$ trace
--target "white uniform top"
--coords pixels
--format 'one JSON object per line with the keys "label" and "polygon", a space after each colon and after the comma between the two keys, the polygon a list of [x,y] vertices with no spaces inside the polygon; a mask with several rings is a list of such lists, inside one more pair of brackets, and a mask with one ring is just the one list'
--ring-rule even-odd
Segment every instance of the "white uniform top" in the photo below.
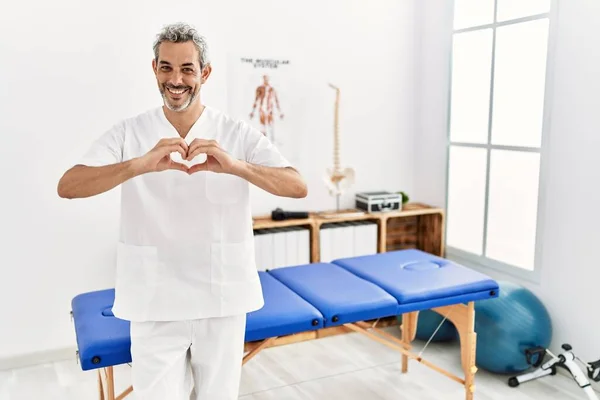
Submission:
{"label": "white uniform top", "polygon": [[[255,261],[252,214],[249,199],[249,181],[230,174],[201,171],[190,175],[177,169],[139,175],[122,184],[120,237],[117,246],[114,316],[131,321],[169,321],[224,316],[249,312],[262,308],[264,301]],[[95,141],[80,163],[89,166],[100,166],[122,162],[146,154],[161,138],[179,137],[178,133],[166,118],[161,106],[134,117],[121,121]],[[213,139],[234,158],[263,166],[284,167],[291,165],[264,135],[244,122],[233,120],[217,110],[207,106],[184,140],[189,144],[195,138]]]}

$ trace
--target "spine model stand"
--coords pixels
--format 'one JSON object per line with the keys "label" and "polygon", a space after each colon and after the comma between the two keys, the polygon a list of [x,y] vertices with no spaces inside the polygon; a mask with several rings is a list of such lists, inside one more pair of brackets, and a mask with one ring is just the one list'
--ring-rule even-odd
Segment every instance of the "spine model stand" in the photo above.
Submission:
{"label": "spine model stand", "polygon": [[343,169],[340,164],[340,145],[339,122],[340,89],[332,84],[328,85],[336,91],[334,114],[334,143],[333,166],[332,168],[328,168],[324,177],[324,181],[328,189],[330,194],[336,197],[336,210],[340,211],[340,196],[354,183],[355,175],[354,169],[349,167]]}
{"label": "spine model stand", "polygon": [[[584,391],[590,400],[599,400],[590,383],[588,378],[596,382],[600,382],[600,360],[591,363],[587,363],[576,357],[572,351],[572,347],[568,344],[563,344],[561,348],[565,351],[556,356],[547,349],[540,347],[529,348],[525,351],[528,363],[536,368],[534,371],[510,378],[508,381],[509,386],[515,387],[522,383],[550,375],[555,375],[558,367],[563,368],[570,372],[575,381]],[[587,376],[576,362],[575,360],[579,360],[587,370]],[[547,353],[552,358],[544,363],[544,359]]]}

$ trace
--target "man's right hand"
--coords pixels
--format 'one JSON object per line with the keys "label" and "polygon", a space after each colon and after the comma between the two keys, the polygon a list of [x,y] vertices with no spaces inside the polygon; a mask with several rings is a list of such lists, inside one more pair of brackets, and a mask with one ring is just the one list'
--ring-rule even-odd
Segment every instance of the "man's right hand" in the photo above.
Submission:
{"label": "man's right hand", "polygon": [[171,158],[171,153],[177,152],[181,154],[181,158],[183,159],[187,158],[188,146],[184,139],[180,138],[166,138],[160,140],[153,149],[138,159],[141,173],[154,172],[158,172],[170,169],[180,170],[186,172],[188,171],[188,167],[182,163],[173,161]]}
{"label": "man's right hand", "polygon": [[188,145],[182,138],[168,138],[160,140],[154,148],[142,156],[125,161],[103,166],[93,166],[77,165],[69,169],[61,178],[57,187],[58,195],[62,198],[81,198],[93,196],[110,190],[128,180],[144,173],[161,171],[172,169],[188,172],[188,167],[181,163],[173,161],[170,155],[176,152],[180,153],[183,160],[187,157]]}

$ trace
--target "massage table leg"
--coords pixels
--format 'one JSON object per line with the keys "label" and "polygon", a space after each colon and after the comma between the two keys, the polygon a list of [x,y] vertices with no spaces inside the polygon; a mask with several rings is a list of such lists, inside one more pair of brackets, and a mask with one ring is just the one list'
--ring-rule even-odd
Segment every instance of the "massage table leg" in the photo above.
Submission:
{"label": "massage table leg", "polygon": [[[403,313],[401,329],[402,335],[402,342],[405,344],[406,348],[410,348],[411,344],[416,337],[416,333],[418,316],[418,312]],[[402,356],[402,373],[406,373],[408,370],[408,357],[405,353]]]}
{"label": "massage table leg", "polygon": [[[99,369],[98,370],[99,394],[100,400],[121,400],[130,394],[133,390],[132,386],[130,386],[118,396],[115,397],[114,378],[114,371],[112,366]],[[104,380],[107,389],[105,398],[104,384]],[[105,378],[103,381],[102,372],[104,372]]]}
{"label": "massage table leg", "polygon": [[[98,380],[99,384],[100,400],[105,400],[105,393],[104,386],[106,386],[106,400],[115,400],[114,389],[114,380],[113,367],[112,366],[98,369]],[[103,377],[103,372],[104,374],[104,380]]]}
{"label": "massage table leg", "polygon": [[114,400],[115,396],[114,389],[114,380],[113,367],[111,366],[105,369],[106,373],[107,385],[108,396],[108,400]]}
{"label": "massage table leg", "polygon": [[474,302],[470,302],[466,305],[462,304],[435,308],[432,310],[444,316],[454,324],[459,334],[461,351],[461,360],[465,378],[466,400],[473,400],[474,393],[475,389],[474,380],[477,369],[475,364],[476,358],[476,333],[474,329],[475,317],[475,313]]}
{"label": "massage table leg", "polygon": [[101,370],[97,370],[98,374],[98,382],[99,394],[100,400],[105,400],[104,395],[104,390],[102,381]]}

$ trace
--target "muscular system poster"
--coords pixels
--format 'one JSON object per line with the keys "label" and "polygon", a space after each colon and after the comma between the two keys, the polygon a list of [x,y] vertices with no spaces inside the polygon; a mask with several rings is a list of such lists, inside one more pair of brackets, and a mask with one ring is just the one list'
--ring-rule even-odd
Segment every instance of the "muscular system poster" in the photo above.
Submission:
{"label": "muscular system poster", "polygon": [[294,113],[292,108],[293,102],[292,96],[294,80],[292,75],[293,67],[291,61],[285,58],[266,58],[247,56],[230,56],[228,70],[228,111],[231,116],[237,119],[241,119],[249,123],[270,139],[280,150],[287,157],[293,158],[293,149],[294,137],[293,127]]}

